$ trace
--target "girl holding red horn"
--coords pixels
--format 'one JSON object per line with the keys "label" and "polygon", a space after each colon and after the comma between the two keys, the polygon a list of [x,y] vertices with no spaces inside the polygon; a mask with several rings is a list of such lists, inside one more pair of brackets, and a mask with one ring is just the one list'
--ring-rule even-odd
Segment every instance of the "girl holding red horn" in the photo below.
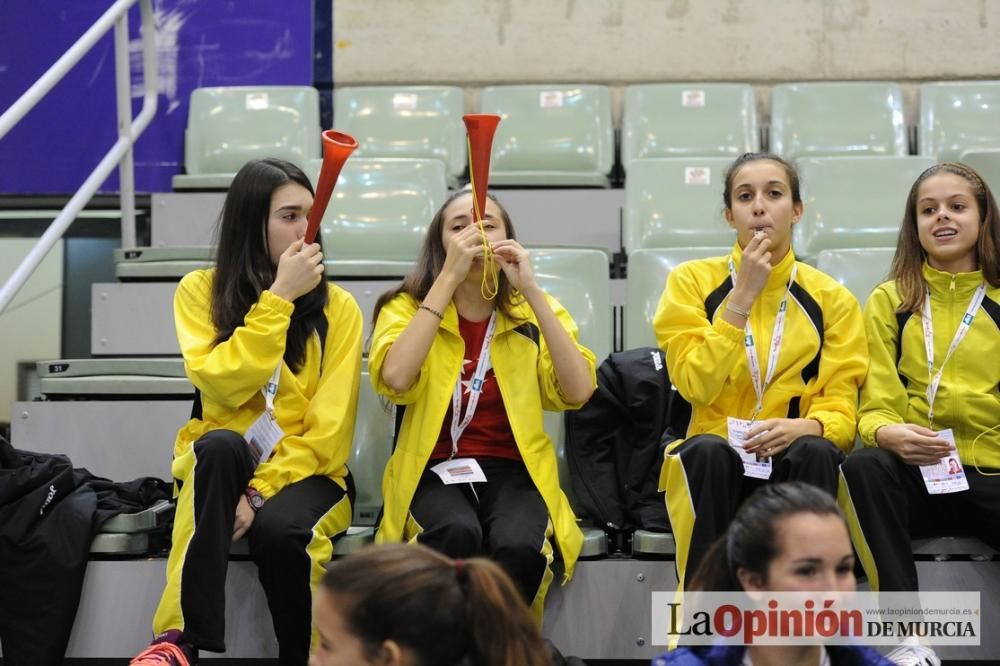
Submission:
{"label": "girl holding red horn", "polygon": [[214,268],[192,272],[181,280],[174,299],[175,325],[187,375],[200,392],[191,419],[178,431],[172,468],[178,493],[166,585],[153,621],[154,643],[130,663],[185,666],[197,660],[198,650],[225,652],[225,581],[230,544],[245,536],[271,611],[281,664],[306,664],[311,644],[311,599],[333,550],[331,538],[347,530],[352,517],[353,488],[346,465],[352,441],[360,380],[362,316],[351,294],[324,280],[321,247],[304,241],[308,213],[313,204],[313,188],[302,170],[283,160],[264,159],[248,162],[234,177],[223,207]]}
{"label": "girl holding red horn", "polygon": [[[481,226],[475,218],[472,193],[464,191],[454,194],[435,215],[424,242],[417,268],[398,287],[382,295],[376,305],[369,368],[375,390],[397,405],[397,442],[383,479],[384,513],[376,535],[376,542],[416,541],[454,557],[491,556],[510,574],[540,622],[544,598],[552,579],[553,538],[561,553],[568,581],[583,541],[567,498],[560,489],[555,448],[543,429],[542,410],[579,409],[595,389],[595,355],[577,341],[578,329],[567,311],[538,287],[527,251],[516,241],[509,215],[494,197],[487,200]],[[492,272],[497,277],[495,289],[485,289],[484,277]]]}

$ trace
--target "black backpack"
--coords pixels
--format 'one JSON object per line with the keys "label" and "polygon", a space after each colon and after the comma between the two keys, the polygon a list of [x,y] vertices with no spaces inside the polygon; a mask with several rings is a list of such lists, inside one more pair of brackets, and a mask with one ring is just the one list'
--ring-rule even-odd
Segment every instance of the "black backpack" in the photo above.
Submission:
{"label": "black backpack", "polygon": [[663,494],[657,490],[665,447],[686,434],[692,408],[672,386],[667,373],[663,351],[654,347],[644,347],[610,354],[597,371],[597,389],[589,402],[579,410],[566,413],[566,453],[578,504],[594,522],[610,532],[620,532],[641,529],[663,532],[670,530]]}

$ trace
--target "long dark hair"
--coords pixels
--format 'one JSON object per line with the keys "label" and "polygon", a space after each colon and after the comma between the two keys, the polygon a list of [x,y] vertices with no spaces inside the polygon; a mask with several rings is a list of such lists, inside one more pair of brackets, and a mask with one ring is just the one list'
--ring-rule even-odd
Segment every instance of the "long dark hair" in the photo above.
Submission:
{"label": "long dark hair", "polygon": [[[446,249],[443,244],[442,235],[445,211],[451,203],[461,196],[471,194],[470,190],[459,190],[451,195],[437,211],[430,224],[423,242],[417,264],[414,270],[404,278],[400,285],[383,293],[377,300],[373,312],[372,321],[374,325],[383,306],[401,293],[407,293],[420,302],[424,299],[444,265],[446,256]],[[508,319],[516,319],[512,312],[511,308],[524,300],[513,288],[502,271],[498,271],[498,291],[496,299],[497,307]],[[516,240],[515,231],[508,212],[494,195],[490,193],[487,195],[499,209],[508,239]]]}
{"label": "long dark hair", "polygon": [[920,243],[917,222],[917,201],[920,185],[932,176],[942,173],[950,173],[961,177],[968,182],[978,205],[980,217],[980,230],[976,246],[977,262],[983,273],[984,280],[993,287],[1000,287],[1000,225],[996,201],[987,184],[973,168],[961,163],[946,162],[931,166],[920,175],[912,186],[908,196],[890,274],[895,283],[901,299],[900,312],[918,312],[922,306],[926,291],[926,283],[921,269],[928,256]]}
{"label": "long dark hair", "polygon": [[385,641],[391,640],[413,652],[422,666],[450,666],[461,663],[488,666],[548,666],[551,662],[534,619],[513,582],[494,562],[479,558],[456,562],[421,545],[392,544],[365,548],[360,552],[335,561],[329,568],[322,582],[349,631],[361,640],[370,660],[374,660]]}
{"label": "long dark hair", "polygon": [[[211,316],[217,332],[215,345],[228,340],[236,328],[243,325],[247,313],[274,281],[277,269],[271,262],[267,238],[267,228],[272,194],[279,187],[290,182],[297,183],[313,194],[313,188],[307,176],[295,165],[279,159],[268,158],[250,161],[241,168],[234,178],[228,191],[220,218],[216,242],[215,275],[212,287]],[[314,332],[325,334],[327,322],[324,312],[328,297],[325,279],[314,289],[296,299],[290,325],[286,335],[284,359],[293,372],[298,372],[303,365],[307,341]]]}
{"label": "long dark hair", "polygon": [[757,489],[738,510],[726,533],[711,546],[689,583],[685,586],[687,590],[714,592],[742,590],[737,573],[742,568],[766,583],[770,564],[778,555],[777,525],[783,519],[801,513],[811,513],[819,516],[836,515],[843,520],[843,516],[833,497],[817,487],[801,482],[770,483]]}

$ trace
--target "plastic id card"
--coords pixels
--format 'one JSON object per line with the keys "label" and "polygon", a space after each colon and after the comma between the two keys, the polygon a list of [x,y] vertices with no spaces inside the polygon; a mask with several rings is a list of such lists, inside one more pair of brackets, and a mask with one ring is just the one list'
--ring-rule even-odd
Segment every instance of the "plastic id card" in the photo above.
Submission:
{"label": "plastic id card", "polygon": [[728,417],[728,439],[731,446],[736,450],[744,464],[744,475],[752,478],[769,479],[772,471],[772,462],[770,458],[760,458],[757,454],[748,452],[744,448],[744,442],[753,421]]}
{"label": "plastic id card", "polygon": [[937,464],[919,466],[926,487],[929,494],[947,494],[969,490],[969,485],[963,467],[959,458],[952,429],[937,431],[937,436],[950,444],[952,450],[949,454],[941,458]]}
{"label": "plastic id card", "polygon": [[464,483],[483,483],[487,481],[485,474],[476,460],[472,458],[457,458],[447,460],[431,467],[432,471],[440,477],[445,485]]}

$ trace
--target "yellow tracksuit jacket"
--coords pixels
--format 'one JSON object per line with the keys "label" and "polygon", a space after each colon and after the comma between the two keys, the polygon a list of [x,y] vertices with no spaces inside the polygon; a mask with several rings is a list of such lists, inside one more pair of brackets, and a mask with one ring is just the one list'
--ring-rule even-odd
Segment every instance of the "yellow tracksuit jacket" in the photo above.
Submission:
{"label": "yellow tracksuit jacket", "polygon": [[[376,392],[405,409],[395,450],[388,463],[383,478],[384,513],[376,536],[377,543],[402,541],[412,498],[439,436],[465,353],[464,342],[460,334],[457,311],[453,303],[449,303],[435,339],[412,387],[404,392],[395,392],[382,381],[382,367],[389,349],[411,320],[420,304],[410,296],[402,293],[385,305],[379,314],[369,355],[370,378]],[[568,500],[560,488],[555,447],[543,429],[543,410],[556,411],[580,408],[580,404],[569,403],[561,395],[553,363],[533,312],[526,302],[511,308],[519,321],[512,321],[498,311],[495,335],[491,350],[492,365],[515,440],[526,467],[547,508],[565,567],[565,583],[571,576],[584,539]],[[576,342],[579,330],[567,311],[554,299],[547,297],[557,317]],[[595,355],[577,342],[588,363],[596,386]]]}
{"label": "yellow tracksuit jacket", "polygon": [[[806,264],[798,263],[796,281],[790,293],[783,340],[776,372],[764,396],[760,419],[794,417],[817,419],[823,426],[823,436],[847,453],[853,447],[859,390],[867,369],[868,359],[861,310],[855,297],[834,279]],[[732,288],[727,256],[686,262],[670,273],[653,322],[658,345],[665,350],[670,380],[693,408],[687,435],[714,434],[728,438],[727,417],[751,418],[757,400],[749,372],[744,343],[744,331],[722,320],[727,295]],[[766,373],[773,326],[795,259],[791,250],[772,270],[768,283],[752,307],[750,319],[762,375]],[[731,253],[737,273],[743,253],[737,244]]]}
{"label": "yellow tracksuit jacket", "polygon": [[[928,427],[928,404],[926,394],[929,379],[920,313],[896,313],[901,301],[894,282],[886,282],[875,289],[864,308],[871,364],[861,395],[859,432],[866,446],[875,446],[875,433],[884,425],[907,423]],[[934,430],[952,428],[960,458],[964,464],[1000,470],[1000,431],[986,432],[1000,423],[1000,288],[992,286],[987,293],[967,335],[945,366],[934,407]],[[934,336],[935,373],[939,369],[975,290],[983,281],[982,271],[951,275],[924,264],[923,275],[930,289]]]}
{"label": "yellow tracksuit jacket", "polygon": [[203,418],[190,420],[177,434],[174,450],[175,464],[180,464],[196,440],[209,431],[224,428],[243,434],[264,410],[265,402],[260,391],[278,364],[282,365],[275,405],[277,421],[285,435],[269,461],[260,463],[250,484],[268,498],[286,486],[314,475],[326,476],[346,488],[347,462],[352,442],[360,383],[362,315],[352,295],[330,283],[325,313],[328,320],[328,332],[322,356],[317,335],[308,340],[304,365],[296,375],[284,364],[285,338],[295,305],[266,290],[229,340],[213,346],[216,331],[209,310],[214,269],[194,271],[181,280],[174,299],[175,324],[187,375],[202,394]]}

